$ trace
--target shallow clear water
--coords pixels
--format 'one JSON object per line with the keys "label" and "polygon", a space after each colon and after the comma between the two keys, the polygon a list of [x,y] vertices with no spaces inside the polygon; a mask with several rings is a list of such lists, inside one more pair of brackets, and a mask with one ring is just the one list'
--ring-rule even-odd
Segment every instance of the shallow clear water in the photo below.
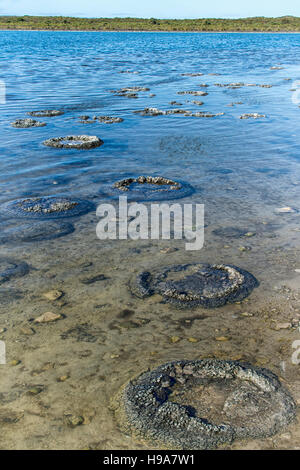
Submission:
{"label": "shallow clear water", "polygon": [[[136,445],[120,433],[108,406],[111,394],[134,375],[154,365],[174,359],[212,356],[234,358],[240,353],[253,362],[261,360],[276,373],[281,373],[280,362],[287,361],[285,380],[296,390],[295,368],[290,364],[291,342],[300,338],[296,330],[285,331],[286,350],[279,349],[271,327],[274,321],[289,320],[300,305],[295,293],[291,301],[285,291],[274,291],[274,286],[290,283],[291,289],[297,289],[299,283],[293,269],[299,268],[299,213],[278,215],[275,208],[290,206],[300,211],[300,158],[299,109],[296,89],[300,84],[300,34],[237,34],[38,32],[10,32],[0,31],[0,79],[6,83],[6,104],[0,104],[0,203],[28,196],[62,195],[90,200],[97,204],[109,200],[104,191],[108,184],[127,177],[143,175],[161,176],[187,182],[195,188],[194,194],[181,201],[204,203],[206,220],[205,245],[201,252],[186,253],[182,241],[167,242],[147,241],[99,242],[95,233],[97,218],[93,212],[74,220],[75,233],[50,241],[1,245],[1,255],[26,261],[32,268],[27,276],[11,280],[1,286],[0,325],[5,331],[0,338],[7,340],[9,360],[21,359],[21,366],[6,369],[1,401],[25,411],[16,440],[14,429],[8,429],[2,447],[55,448],[130,448]],[[248,303],[208,311],[199,308],[191,314],[209,319],[183,324],[191,312],[178,312],[155,297],[141,302],[130,295],[127,282],[137,272],[148,267],[195,261],[234,263],[253,273],[262,284],[252,294]],[[88,150],[56,149],[43,146],[42,141],[53,137],[82,134],[95,135],[105,141],[101,147]],[[201,118],[178,115],[144,117],[132,112],[147,107],[172,110],[171,100],[182,103],[182,109],[226,114],[211,118]],[[44,109],[63,109],[64,114],[56,117],[34,118],[48,124],[41,128],[15,129],[9,124],[16,119],[25,118],[27,112]],[[33,318],[49,310],[64,314],[64,319],[51,325],[38,326],[33,336],[24,335],[20,329]],[[234,226],[257,233],[248,239],[219,238],[212,231],[223,226]],[[63,425],[65,411],[88,415],[86,425],[72,430]],[[39,403],[28,403],[21,392],[34,383],[44,384],[45,389]],[[81,115],[105,115],[125,118],[123,123],[79,123]],[[113,95],[110,91],[135,86],[148,87],[151,91],[139,92],[137,99]],[[62,290],[65,295],[59,303],[46,301],[42,294],[53,288]],[[239,82],[250,84],[271,84],[271,88],[248,86],[232,89],[214,85]],[[222,344],[222,351],[215,347],[214,336],[230,331],[231,342]],[[1,227],[15,227],[19,222],[0,212]],[[5,402],[3,397],[11,387],[20,391],[18,398]],[[255,317],[245,317],[242,324],[232,320],[247,308]],[[208,96],[178,95],[177,91],[207,91]],[[267,117],[257,119],[238,119],[243,113],[259,113]],[[95,276],[104,275],[103,281],[84,284],[81,278]],[[273,300],[278,311],[265,319],[265,310]],[[168,245],[179,250],[167,256],[159,250]],[[69,374],[71,379],[59,384],[56,376]],[[180,337],[180,344],[169,342],[173,334]],[[99,426],[108,438],[98,438]],[[286,448],[297,443],[293,433],[293,444],[277,444]],[[193,105],[192,100],[203,100],[203,106]],[[200,71],[204,76],[182,76]],[[189,336],[198,338],[198,343],[188,342]],[[48,362],[54,363],[53,368],[41,368]],[[138,74],[118,73],[127,69]],[[66,393],[73,398],[65,404]],[[282,69],[269,70],[279,64]],[[21,432],[24,424],[28,433]],[[121,313],[128,308],[132,313]]]}

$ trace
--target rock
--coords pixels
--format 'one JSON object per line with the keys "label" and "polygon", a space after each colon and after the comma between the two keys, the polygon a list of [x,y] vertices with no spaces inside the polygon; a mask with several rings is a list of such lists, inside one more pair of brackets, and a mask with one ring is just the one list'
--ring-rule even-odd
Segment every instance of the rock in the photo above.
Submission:
{"label": "rock", "polygon": [[295,269],[296,274],[297,273],[300,273],[300,269]]}
{"label": "rock", "polygon": [[172,343],[176,343],[179,342],[181,338],[177,336],[173,336],[170,338],[170,342]]}
{"label": "rock", "polygon": [[32,328],[25,326],[21,328],[20,331],[21,334],[26,335],[28,336],[33,335],[35,334],[35,330]]}
{"label": "rock", "polygon": [[284,323],[280,323],[276,324],[275,329],[275,330],[279,331],[278,330],[291,328],[292,326],[292,324],[288,322]]}
{"label": "rock", "polygon": [[240,313],[241,316],[246,317],[251,317],[254,315],[251,313],[247,312],[244,312]]}
{"label": "rock", "polygon": [[63,317],[59,314],[56,314],[52,312],[47,312],[38,317],[33,321],[36,323],[47,323],[56,321],[62,318]]}
{"label": "rock", "polygon": [[254,232],[247,232],[247,234],[246,232],[244,236],[248,237],[252,237],[256,235],[256,233]]}
{"label": "rock", "polygon": [[108,278],[103,275],[103,274],[99,274],[92,277],[79,279],[81,280],[79,281],[87,285],[92,284],[96,282],[105,280]]}
{"label": "rock", "polygon": [[68,425],[74,428],[83,424],[84,422],[84,418],[81,416],[74,415],[70,414],[66,414],[65,417],[67,425]]}
{"label": "rock", "polygon": [[34,387],[28,390],[27,393],[30,395],[37,395],[41,393],[44,389],[44,387],[42,386],[38,386]]}
{"label": "rock", "polygon": [[16,423],[24,416],[23,412],[14,412],[16,411],[2,409],[1,411],[0,409],[0,422],[1,426],[5,424],[9,424]]}
{"label": "rock", "polygon": [[188,341],[192,343],[197,343],[198,341],[198,339],[193,337],[189,337],[191,338],[188,338]]}
{"label": "rock", "polygon": [[160,253],[164,254],[168,254],[178,251],[178,249],[176,248],[171,247],[167,247],[162,249],[161,248]]}
{"label": "rock", "polygon": [[287,207],[277,208],[276,207],[275,212],[280,213],[292,213],[296,212],[295,209],[292,208],[288,206]]}
{"label": "rock", "polygon": [[69,377],[69,375],[64,375],[62,376],[61,376],[57,378],[57,382],[65,382]]}
{"label": "rock", "polygon": [[218,336],[220,337],[216,337],[215,340],[218,341],[223,342],[230,341],[231,338],[230,337],[222,336]]}
{"label": "rock", "polygon": [[61,291],[59,290],[53,290],[43,294],[44,297],[51,301],[54,301],[59,299],[65,294]]}
{"label": "rock", "polygon": [[9,364],[12,366],[16,366],[20,364],[21,362],[21,360],[15,359],[16,360],[12,360]]}

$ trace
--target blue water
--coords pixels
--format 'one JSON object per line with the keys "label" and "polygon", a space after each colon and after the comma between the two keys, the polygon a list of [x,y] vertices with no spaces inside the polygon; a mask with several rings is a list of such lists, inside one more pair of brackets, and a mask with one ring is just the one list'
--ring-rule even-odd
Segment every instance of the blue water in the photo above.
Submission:
{"label": "blue water", "polygon": [[[6,83],[6,104],[0,104],[0,189],[0,202],[27,195],[72,194],[100,201],[101,185],[129,175],[149,174],[184,180],[196,187],[195,199],[206,203],[212,217],[218,218],[230,212],[232,202],[240,216],[249,217],[267,207],[271,211],[278,206],[295,205],[296,190],[295,186],[299,178],[300,137],[298,132],[300,111],[291,89],[300,85],[294,82],[300,78],[300,34],[258,34],[130,33],[58,32],[11,32],[1,31],[0,36],[0,79]],[[105,142],[102,147],[88,151],[60,150],[44,147],[42,143],[44,139],[72,134],[98,135]],[[172,109],[169,101],[180,101],[183,109],[226,114],[213,118],[199,118],[176,115],[143,117],[132,112],[147,107],[156,107],[163,110]],[[28,129],[13,129],[9,123],[18,118],[25,118],[28,111],[51,108],[64,110],[64,116],[38,119],[47,123],[47,127]],[[83,114],[111,115],[125,118],[122,124],[80,124],[78,117]],[[149,92],[141,92],[138,99],[116,96],[109,91],[135,85],[151,88]],[[214,83],[242,82],[252,84],[272,84],[273,88],[245,87],[234,89],[214,86]],[[209,92],[204,98],[176,94],[185,90],[203,90]],[[265,114],[267,118],[239,120],[241,113],[256,113]],[[203,76],[193,77],[181,75],[188,72],[203,72]],[[199,107],[190,102],[196,98],[205,102]],[[139,74],[118,73],[125,70],[135,71]],[[280,63],[281,70],[269,70]],[[208,88],[198,88],[202,83],[209,84]],[[232,102],[244,103],[228,107]]]}

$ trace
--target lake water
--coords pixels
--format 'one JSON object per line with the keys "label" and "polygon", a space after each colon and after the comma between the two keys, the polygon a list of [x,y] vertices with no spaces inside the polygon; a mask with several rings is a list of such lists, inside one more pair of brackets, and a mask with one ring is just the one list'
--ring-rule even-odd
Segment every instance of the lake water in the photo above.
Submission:
{"label": "lake water", "polygon": [[[104,191],[107,186],[123,178],[142,175],[160,176],[186,182],[193,186],[195,193],[179,201],[205,204],[205,246],[200,252],[186,252],[183,241],[99,241],[96,236],[97,217],[94,212],[66,221],[73,224],[75,231],[63,237],[31,243],[19,241],[1,243],[1,256],[27,262],[30,268],[27,275],[4,282],[0,287],[0,338],[6,342],[8,363],[16,359],[19,364],[3,368],[0,393],[1,407],[19,417],[0,438],[2,448],[82,448],[117,449],[148,448],[121,433],[110,406],[110,399],[125,382],[143,370],[171,360],[210,357],[245,360],[267,367],[283,377],[294,396],[299,399],[299,367],[291,364],[292,342],[300,338],[295,321],[299,320],[299,270],[300,150],[299,116],[300,94],[300,34],[281,34],[29,32],[0,31],[0,187],[0,229],[16,229],[25,221],[10,218],[1,208],[8,201],[26,197],[64,196],[85,199],[96,205],[110,200]],[[142,301],[131,295],[128,284],[139,271],[155,267],[194,261],[234,264],[253,273],[261,285],[244,302],[215,309],[176,310],[156,296]],[[88,150],[57,149],[43,146],[43,141],[54,137],[83,134],[94,135],[105,141],[102,146]],[[10,122],[25,118],[27,112],[55,108],[64,112],[61,116],[34,118],[47,124],[43,128],[14,129]],[[292,426],[289,441],[282,437],[235,445],[239,448],[290,448],[299,445],[299,430]],[[152,106],[164,111],[179,108],[192,112],[225,113],[211,118],[182,115],[142,116],[133,112]],[[79,122],[82,115],[105,115],[124,118],[122,123]],[[61,314],[63,318],[51,324],[35,325],[31,320],[48,311]],[[247,237],[217,236],[214,230],[232,226],[254,235]],[[135,86],[150,88],[132,99],[110,91]],[[64,292],[62,299],[51,302],[42,294],[55,288]],[[83,416],[85,424],[71,428],[66,421],[68,415]],[[207,96],[193,96],[179,91],[207,91]],[[244,113],[257,113],[265,117],[240,119]],[[276,330],[276,323],[292,323],[289,329]],[[276,209],[291,206],[293,213],[279,214]],[[42,392],[28,398],[28,391],[38,386]],[[215,337],[225,336],[229,341],[217,342]],[[241,82],[239,87],[217,86]],[[167,247],[177,248],[171,253],[163,253]],[[202,100],[204,105],[193,104],[193,100]]]}

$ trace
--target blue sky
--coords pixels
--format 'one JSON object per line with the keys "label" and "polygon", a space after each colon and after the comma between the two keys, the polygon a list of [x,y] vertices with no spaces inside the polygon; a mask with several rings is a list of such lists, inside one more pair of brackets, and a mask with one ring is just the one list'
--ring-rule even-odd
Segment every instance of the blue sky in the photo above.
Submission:
{"label": "blue sky", "polygon": [[53,0],[49,1],[33,0],[0,0],[0,14],[22,15],[26,14],[31,15],[57,15],[91,17],[135,16],[140,17],[177,18],[218,17],[224,17],[271,16],[280,16],[289,15],[300,16],[300,0],[213,0],[206,2],[199,0],[86,0]]}

